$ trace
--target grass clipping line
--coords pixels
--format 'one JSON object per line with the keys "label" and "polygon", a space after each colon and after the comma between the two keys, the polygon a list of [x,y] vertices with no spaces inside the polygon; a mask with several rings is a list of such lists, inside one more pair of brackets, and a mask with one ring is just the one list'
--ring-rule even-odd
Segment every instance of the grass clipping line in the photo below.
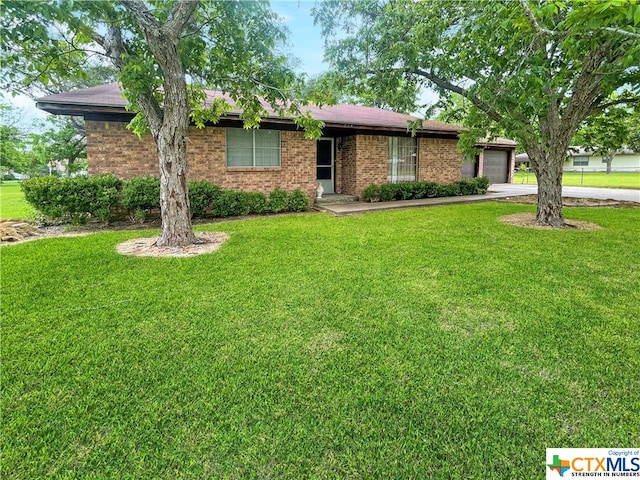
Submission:
{"label": "grass clipping line", "polygon": [[223,232],[203,232],[196,234],[198,242],[184,247],[160,247],[156,245],[157,237],[150,237],[133,239],[118,244],[116,248],[118,253],[125,255],[148,257],[188,257],[211,253],[219,249],[224,242],[228,240],[230,236]]}
{"label": "grass clipping line", "polygon": [[602,227],[594,223],[580,220],[565,220],[566,226],[564,227],[555,227],[548,225],[541,225],[536,222],[536,213],[519,213],[507,215],[500,217],[500,220],[511,225],[531,228],[548,229],[565,229],[588,230],[600,230]]}

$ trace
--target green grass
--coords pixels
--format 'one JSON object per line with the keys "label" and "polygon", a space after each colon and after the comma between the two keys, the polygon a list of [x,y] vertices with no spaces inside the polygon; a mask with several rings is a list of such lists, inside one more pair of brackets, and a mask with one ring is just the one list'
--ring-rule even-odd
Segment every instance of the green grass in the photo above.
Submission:
{"label": "green grass", "polygon": [[267,478],[282,479],[327,478],[544,479],[546,447],[632,447],[640,444],[640,220],[638,209],[565,209],[566,217],[596,222],[605,228],[595,231],[553,231],[526,229],[502,224],[497,217],[534,208],[510,204],[488,203],[418,209],[336,218],[318,213],[219,223],[201,228],[228,232],[232,238],[216,253],[193,258],[136,258],[117,255],[115,245],[142,232],[114,232],[74,238],[49,239],[2,247],[2,478]]}
{"label": "green grass", "polygon": [[[570,186],[600,187],[609,188],[640,189],[640,172],[612,172],[610,175],[603,172],[586,172],[583,174],[580,172],[565,172],[563,175],[563,186]],[[527,173],[515,172],[513,184],[537,184],[536,178],[534,173]]]}
{"label": "green grass", "polygon": [[27,219],[33,217],[34,212],[30,205],[26,203],[23,193],[20,188],[19,182],[13,181],[5,181],[0,184],[0,219]]}

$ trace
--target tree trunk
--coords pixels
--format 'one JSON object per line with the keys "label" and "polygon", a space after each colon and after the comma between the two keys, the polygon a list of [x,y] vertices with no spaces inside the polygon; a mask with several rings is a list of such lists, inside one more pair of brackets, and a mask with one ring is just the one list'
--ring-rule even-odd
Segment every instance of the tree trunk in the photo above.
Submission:
{"label": "tree trunk", "polygon": [[196,237],[193,233],[188,195],[187,164],[185,133],[181,133],[182,128],[176,128],[175,121],[183,122],[183,118],[177,119],[169,118],[165,116],[164,123],[157,141],[157,147],[160,170],[160,201],[162,225],[162,233],[156,243],[160,246],[184,246],[194,243]]}
{"label": "tree trunk", "polygon": [[[161,106],[157,101],[154,82],[149,82],[149,90],[139,95],[138,104],[144,114],[156,144],[160,174],[160,203],[162,223],[162,232],[156,243],[159,246],[186,246],[196,241],[192,228],[188,191],[186,140],[190,119],[190,115],[185,70],[178,48],[183,29],[198,6],[198,2],[192,1],[176,2],[164,23],[160,24],[144,2],[137,0],[119,0],[139,26],[155,59],[162,72],[164,98]],[[124,46],[120,32],[117,28],[110,31],[111,43],[117,53],[124,53]]]}
{"label": "tree trunk", "polygon": [[554,156],[542,154],[539,158],[530,156],[536,174],[538,185],[538,194],[536,222],[541,225],[547,225],[559,227],[566,225],[562,213],[562,173],[563,157],[555,158]]}
{"label": "tree trunk", "polygon": [[612,169],[612,163],[615,153],[611,153],[613,154],[608,154],[605,156],[606,164],[606,173],[609,174],[611,173]]}

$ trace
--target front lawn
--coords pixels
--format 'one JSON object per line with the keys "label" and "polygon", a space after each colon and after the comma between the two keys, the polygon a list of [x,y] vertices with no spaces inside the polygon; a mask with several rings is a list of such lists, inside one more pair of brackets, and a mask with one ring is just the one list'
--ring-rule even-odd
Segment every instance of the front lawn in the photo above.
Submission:
{"label": "front lawn", "polygon": [[119,242],[142,235],[140,231],[101,233],[83,237],[50,239],[2,247],[2,478],[290,478],[426,478],[525,479],[544,478],[546,447],[633,447],[640,444],[640,213],[637,209],[565,209],[566,217],[596,222],[605,228],[592,231],[526,229],[502,224],[497,217],[534,208],[511,204],[486,203],[388,212],[336,218],[323,214],[305,214],[217,223],[199,228],[228,232],[232,237],[217,253],[191,258],[142,258],[121,256],[114,251]]}
{"label": "front lawn", "polygon": [[20,188],[20,183],[16,181],[5,181],[0,184],[0,219],[25,219],[33,217],[35,213],[29,204],[25,201],[23,193]]}
{"label": "front lawn", "polygon": [[[563,186],[573,186],[596,187],[613,188],[640,189],[640,172],[614,172],[607,174],[604,172],[584,172],[584,174],[580,172],[563,172]],[[531,172],[527,173],[519,172],[515,172],[514,177],[513,184],[530,184],[535,185],[537,182],[535,174]]]}

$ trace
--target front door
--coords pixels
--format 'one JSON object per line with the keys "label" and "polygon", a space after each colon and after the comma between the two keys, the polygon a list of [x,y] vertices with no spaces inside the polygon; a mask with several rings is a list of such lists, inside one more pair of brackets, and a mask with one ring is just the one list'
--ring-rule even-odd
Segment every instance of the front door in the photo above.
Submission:
{"label": "front door", "polygon": [[334,138],[320,138],[317,143],[317,164],[316,168],[317,176],[317,182],[323,185],[325,195],[328,194],[334,193]]}

